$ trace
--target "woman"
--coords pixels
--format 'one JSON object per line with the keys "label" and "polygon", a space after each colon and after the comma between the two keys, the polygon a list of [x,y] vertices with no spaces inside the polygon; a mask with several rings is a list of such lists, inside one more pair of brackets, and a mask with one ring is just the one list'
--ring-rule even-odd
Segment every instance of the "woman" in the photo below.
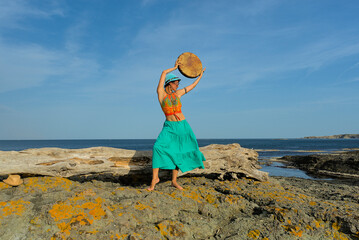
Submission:
{"label": "woman", "polygon": [[158,176],[159,169],[168,169],[172,170],[172,185],[181,190],[183,189],[177,182],[178,171],[186,172],[196,168],[204,168],[203,163],[205,159],[203,155],[199,150],[196,138],[192,130],[181,111],[181,106],[180,98],[184,95],[192,90],[198,83],[202,77],[205,67],[202,71],[199,77],[190,85],[182,89],[177,90],[179,85],[180,79],[175,75],[170,73],[178,68],[178,60],[174,67],[163,71],[157,88],[158,100],[166,116],[166,120],[164,124],[163,128],[156,141],[153,148],[152,164],[153,170],[153,175],[151,185],[147,190],[152,191],[160,180]]}

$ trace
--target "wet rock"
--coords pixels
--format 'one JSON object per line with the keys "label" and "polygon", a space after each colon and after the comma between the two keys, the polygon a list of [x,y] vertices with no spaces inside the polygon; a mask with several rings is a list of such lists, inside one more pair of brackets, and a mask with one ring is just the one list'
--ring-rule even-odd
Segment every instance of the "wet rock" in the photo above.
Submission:
{"label": "wet rock", "polygon": [[348,178],[359,178],[359,151],[351,151],[347,152],[330,154],[319,154],[303,156],[285,156],[280,159],[286,161],[290,164],[312,175],[319,176],[326,176]]}

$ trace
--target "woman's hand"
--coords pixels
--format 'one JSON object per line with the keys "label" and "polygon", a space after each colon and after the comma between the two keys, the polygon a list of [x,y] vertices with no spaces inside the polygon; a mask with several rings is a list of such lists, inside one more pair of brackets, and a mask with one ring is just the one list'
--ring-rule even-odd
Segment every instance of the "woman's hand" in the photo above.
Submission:
{"label": "woman's hand", "polygon": [[179,59],[177,59],[175,63],[175,68],[177,69],[180,64],[179,61]]}
{"label": "woman's hand", "polygon": [[207,67],[203,68],[201,73],[200,76],[201,78],[203,74],[206,69],[206,68]]}

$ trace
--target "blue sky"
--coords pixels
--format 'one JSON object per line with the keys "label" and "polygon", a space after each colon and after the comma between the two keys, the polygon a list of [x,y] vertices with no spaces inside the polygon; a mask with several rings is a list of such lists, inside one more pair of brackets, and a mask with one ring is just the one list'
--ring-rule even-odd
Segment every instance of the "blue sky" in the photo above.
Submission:
{"label": "blue sky", "polygon": [[[157,138],[165,119],[157,99],[156,88],[161,72],[173,66],[176,59],[183,52],[192,52],[199,56],[207,70],[196,88],[182,98],[183,112],[198,138],[286,138],[347,133],[359,133],[359,1],[304,0],[202,1],[190,0],[174,1],[170,0],[114,1],[77,0],[49,1],[0,0],[0,139],[110,139]],[[183,79],[180,86],[185,86],[193,82],[176,72]]]}

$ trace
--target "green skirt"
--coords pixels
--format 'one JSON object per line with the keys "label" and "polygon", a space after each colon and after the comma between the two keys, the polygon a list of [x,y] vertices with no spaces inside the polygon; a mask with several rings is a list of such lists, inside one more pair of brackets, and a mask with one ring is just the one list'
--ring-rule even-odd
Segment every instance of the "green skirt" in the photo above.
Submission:
{"label": "green skirt", "polygon": [[186,172],[198,168],[204,169],[203,161],[205,161],[204,155],[200,152],[196,138],[190,126],[186,120],[178,121],[167,121],[167,119],[164,123],[163,128],[156,141],[153,147],[152,164],[152,168],[169,169],[174,169],[179,168],[182,172]]}

